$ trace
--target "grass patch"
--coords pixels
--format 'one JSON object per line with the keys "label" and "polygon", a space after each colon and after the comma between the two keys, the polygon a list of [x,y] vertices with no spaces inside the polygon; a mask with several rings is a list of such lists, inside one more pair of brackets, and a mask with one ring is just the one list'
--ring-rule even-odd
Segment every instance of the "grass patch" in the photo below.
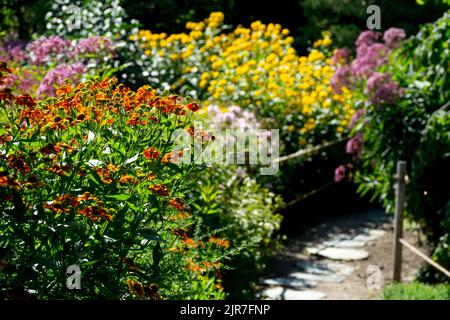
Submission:
{"label": "grass patch", "polygon": [[403,284],[393,284],[385,288],[383,292],[383,298],[386,300],[450,300],[450,285],[441,284],[434,286],[426,285],[421,283],[413,282],[415,283]]}

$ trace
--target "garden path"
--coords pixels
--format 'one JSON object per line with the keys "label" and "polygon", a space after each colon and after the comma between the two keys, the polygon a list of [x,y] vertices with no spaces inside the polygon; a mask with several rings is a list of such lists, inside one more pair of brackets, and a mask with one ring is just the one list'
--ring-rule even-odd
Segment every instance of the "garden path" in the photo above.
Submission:
{"label": "garden path", "polygon": [[[263,299],[290,300],[306,300],[329,299],[337,300],[382,299],[382,288],[392,281],[392,256],[393,230],[392,217],[380,210],[370,210],[365,212],[323,219],[319,224],[314,224],[304,228],[300,235],[289,239],[284,249],[271,264],[271,272],[259,282],[262,286],[259,297]],[[412,281],[416,273],[422,265],[422,261],[417,256],[404,249],[403,254],[403,282]],[[405,239],[417,247],[419,240],[417,232],[410,230],[405,230]],[[423,245],[421,250],[426,251],[429,249]]]}

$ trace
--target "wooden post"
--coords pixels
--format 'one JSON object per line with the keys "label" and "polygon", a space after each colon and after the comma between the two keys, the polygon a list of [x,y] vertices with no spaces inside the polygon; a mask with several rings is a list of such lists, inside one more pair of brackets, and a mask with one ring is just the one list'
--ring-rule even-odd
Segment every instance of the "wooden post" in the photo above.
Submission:
{"label": "wooden post", "polygon": [[405,200],[405,185],[406,165],[406,161],[397,161],[396,188],[395,226],[394,231],[394,259],[393,278],[393,282],[400,282],[401,280],[402,249],[402,245],[399,240],[403,237],[403,212]]}

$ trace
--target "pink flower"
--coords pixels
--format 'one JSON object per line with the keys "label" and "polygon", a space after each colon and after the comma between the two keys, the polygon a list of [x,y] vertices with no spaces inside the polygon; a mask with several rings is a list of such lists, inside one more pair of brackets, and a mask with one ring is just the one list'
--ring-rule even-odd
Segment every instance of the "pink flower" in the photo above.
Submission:
{"label": "pink flower", "polygon": [[384,103],[393,104],[403,93],[403,89],[399,88],[398,84],[392,79],[390,74],[386,73],[382,74],[376,72],[371,75],[366,84],[365,92],[368,97],[373,104],[377,106]]}
{"label": "pink flower", "polygon": [[82,63],[78,62],[70,65],[68,64],[61,64],[56,67],[48,72],[42,80],[38,89],[38,94],[40,97],[49,96],[54,96],[56,91],[56,87],[63,85],[66,79],[70,79],[76,85],[80,80],[83,74],[86,70],[86,67]]}
{"label": "pink flower", "polygon": [[391,28],[384,32],[383,39],[384,41],[387,46],[392,49],[396,48],[400,46],[402,41],[405,39],[406,35],[404,30],[399,28]]}
{"label": "pink flower", "polygon": [[356,124],[360,119],[360,118],[364,116],[366,112],[364,109],[358,109],[353,115],[351,119],[350,120],[348,128],[351,129],[353,129]]}
{"label": "pink flower", "polygon": [[85,39],[81,39],[76,45],[71,55],[74,57],[78,55],[95,54],[114,53],[113,45],[110,39],[100,36],[92,36]]}
{"label": "pink flower", "polygon": [[364,76],[370,76],[375,70],[377,68],[385,64],[386,63],[390,53],[390,49],[383,44],[379,43],[374,43],[369,46],[365,45],[358,47],[357,51],[357,55],[356,59],[352,62],[352,68],[353,72],[357,75]]}
{"label": "pink flower", "polygon": [[353,155],[354,160],[358,160],[361,158],[363,142],[363,134],[358,132],[355,136],[349,139],[346,145],[346,152],[351,155]]}
{"label": "pink flower", "polygon": [[378,41],[378,40],[381,36],[381,33],[368,30],[363,32],[357,37],[356,44],[357,47],[364,46],[370,46]]}
{"label": "pink flower", "polygon": [[53,57],[58,57],[62,59],[66,56],[69,50],[70,50],[71,42],[62,38],[58,36],[53,36],[45,39],[45,37],[38,40],[32,42],[27,46],[27,50],[29,50],[32,55],[31,61],[37,65],[39,65],[48,61]]}
{"label": "pink flower", "polygon": [[340,166],[336,168],[334,174],[335,172],[334,180],[335,182],[339,182],[343,180],[347,177],[347,169],[344,165],[340,165]]}

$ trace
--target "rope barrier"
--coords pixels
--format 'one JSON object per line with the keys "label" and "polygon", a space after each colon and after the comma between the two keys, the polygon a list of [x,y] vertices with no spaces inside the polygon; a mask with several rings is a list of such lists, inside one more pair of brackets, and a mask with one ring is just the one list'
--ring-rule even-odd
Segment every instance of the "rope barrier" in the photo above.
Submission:
{"label": "rope barrier", "polygon": [[335,145],[348,139],[348,137],[342,137],[342,138],[320,145],[312,147],[308,149],[301,149],[291,154],[277,158],[273,160],[272,159],[272,163],[278,163],[291,159],[312,154],[316,152],[331,146]]}
{"label": "rope barrier", "polygon": [[447,270],[439,264],[432,260],[431,259],[405,240],[403,239],[399,239],[398,241],[404,246],[414,253],[415,254],[440,271],[450,278],[450,271]]}
{"label": "rope barrier", "polygon": [[328,187],[333,185],[336,182],[331,182],[324,185],[305,194],[303,194],[295,199],[292,200],[277,210],[276,211],[276,212],[280,212],[280,211],[285,209],[296,204],[297,203],[317,193]]}

